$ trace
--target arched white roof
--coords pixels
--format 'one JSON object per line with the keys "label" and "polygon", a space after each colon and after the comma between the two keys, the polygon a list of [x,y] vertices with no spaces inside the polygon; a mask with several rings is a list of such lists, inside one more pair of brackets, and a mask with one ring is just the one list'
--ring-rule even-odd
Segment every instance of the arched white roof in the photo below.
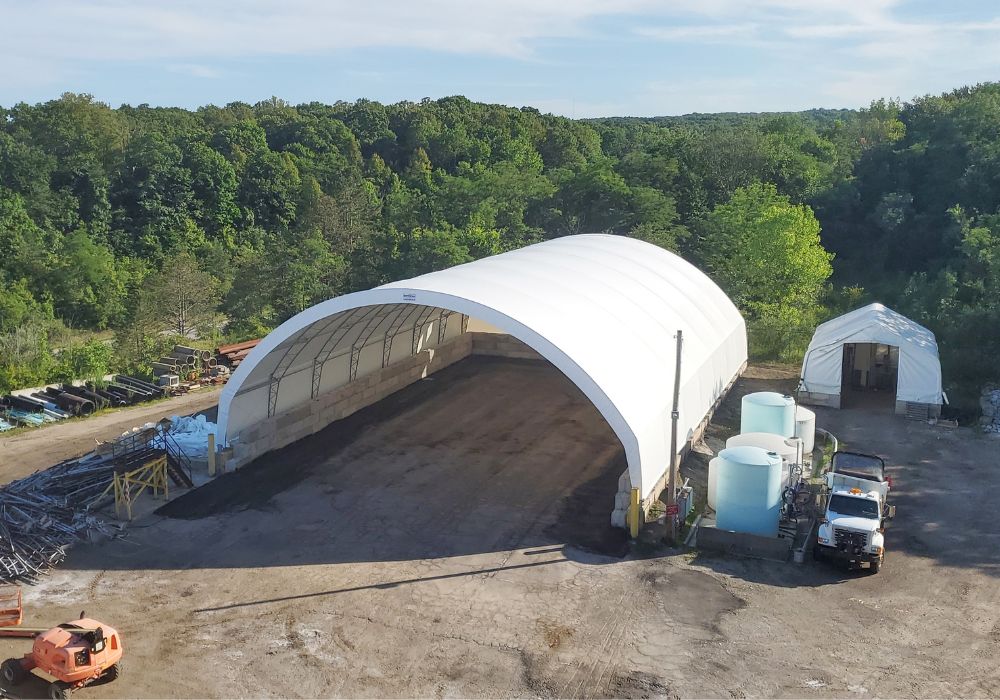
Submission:
{"label": "arched white roof", "polygon": [[625,448],[632,484],[646,497],[668,466],[676,331],[683,330],[682,374],[678,448],[682,446],[743,366],[747,357],[745,322],[731,301],[707,276],[680,257],[648,243],[618,235],[588,234],[559,238],[418,277],[331,299],[299,313],[268,335],[245,359],[221,393],[218,419],[221,443],[270,413],[260,406],[269,386],[271,401],[279,401],[274,392],[292,392],[279,398],[282,411],[311,400],[309,382],[276,382],[341,348],[347,348],[374,331],[379,336],[444,311],[456,312],[485,322],[521,340],[551,362],[578,386],[607,420]]}
{"label": "arched white roof", "polygon": [[836,395],[841,394],[843,345],[851,343],[876,343],[899,347],[897,387],[897,400],[940,405],[942,401],[942,382],[938,348],[934,334],[928,329],[897,312],[879,303],[873,303],[826,322],[817,327],[804,358],[801,376],[803,390],[813,393]]}

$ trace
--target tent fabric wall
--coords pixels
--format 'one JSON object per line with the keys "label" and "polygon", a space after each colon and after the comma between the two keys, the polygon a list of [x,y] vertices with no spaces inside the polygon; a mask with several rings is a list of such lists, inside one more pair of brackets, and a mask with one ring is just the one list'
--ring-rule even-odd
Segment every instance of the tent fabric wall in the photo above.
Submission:
{"label": "tent fabric wall", "polygon": [[843,345],[854,343],[877,343],[899,347],[897,401],[938,405],[942,403],[941,371],[936,340],[932,332],[908,318],[879,303],[874,303],[826,322],[817,327],[803,360],[800,392],[812,395],[839,396],[841,392]]}
{"label": "tent fabric wall", "polygon": [[[676,331],[683,331],[679,446],[691,435],[745,364],[747,357],[746,329],[742,316],[720,288],[688,262],[654,245],[626,237],[600,234],[586,234],[559,238],[415,278],[331,299],[299,313],[268,335],[241,364],[221,394],[219,412],[220,444],[239,442],[239,434],[267,415],[268,396],[282,412],[317,398],[308,377],[326,357],[343,357],[367,336],[384,339],[390,346],[388,353],[369,352],[368,363],[410,351],[410,336],[417,346],[417,329],[448,311],[477,319],[521,340],[561,370],[601,412],[624,446],[632,484],[646,498],[668,466]],[[320,376],[324,392],[336,387]],[[391,341],[398,334],[408,335],[405,343]],[[449,334],[460,324],[451,321]]]}

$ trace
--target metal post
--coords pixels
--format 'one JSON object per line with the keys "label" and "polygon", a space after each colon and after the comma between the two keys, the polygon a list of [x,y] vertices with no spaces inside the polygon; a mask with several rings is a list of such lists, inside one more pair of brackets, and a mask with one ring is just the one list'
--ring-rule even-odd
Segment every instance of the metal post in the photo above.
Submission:
{"label": "metal post", "polygon": [[216,472],[216,461],[215,438],[215,433],[209,433],[207,439],[208,455],[207,453],[208,461],[208,476],[215,476]]}
{"label": "metal post", "polygon": [[640,529],[640,497],[638,488],[632,488],[630,492],[630,504],[628,512],[628,518],[631,539],[635,539],[638,537]]}
{"label": "metal post", "polygon": [[670,463],[667,489],[668,497],[667,505],[671,512],[669,516],[669,538],[672,544],[676,541],[676,527],[677,515],[672,512],[676,504],[676,475],[678,470],[677,447],[677,438],[679,415],[679,392],[681,377],[682,332],[679,328],[676,334],[676,364],[673,391],[673,400],[671,416],[671,430]]}

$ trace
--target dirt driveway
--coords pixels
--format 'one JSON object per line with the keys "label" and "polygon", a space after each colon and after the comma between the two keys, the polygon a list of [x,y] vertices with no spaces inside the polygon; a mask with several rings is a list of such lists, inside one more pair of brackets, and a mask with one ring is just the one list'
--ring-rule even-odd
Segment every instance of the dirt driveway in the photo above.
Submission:
{"label": "dirt driveway", "polygon": [[[748,604],[736,614],[724,617],[719,627],[720,643],[706,657],[717,664],[726,686],[705,685],[705,694],[782,697],[1000,697],[1000,525],[996,518],[995,494],[1000,486],[1000,440],[966,429],[945,429],[902,419],[885,410],[819,410],[816,423],[837,435],[842,448],[882,455],[894,480],[892,502],[897,505],[897,517],[887,530],[887,559],[881,574],[848,573],[829,564],[777,565],[761,561],[696,554],[691,565],[718,577],[727,589]],[[733,395],[764,389],[790,390],[795,380],[752,367]],[[719,422],[731,421],[739,404],[729,400]]]}
{"label": "dirt driveway", "polygon": [[[177,501],[131,528],[127,539],[76,548],[65,566],[26,593],[26,624],[63,621],[86,607],[89,615],[121,625],[131,674],[114,684],[82,690],[78,697],[492,696],[745,697],[997,696],[1000,690],[996,667],[1000,644],[1000,531],[988,505],[1000,479],[996,469],[999,442],[879,415],[821,412],[819,421],[850,445],[884,454],[897,483],[899,515],[889,534],[889,555],[882,575],[850,574],[810,563],[796,566],[658,550],[620,558],[621,536],[607,527],[615,481],[623,466],[620,446],[594,409],[557,371],[546,365],[474,358],[464,361],[334,426]],[[18,687],[16,694],[44,693],[41,682]],[[737,387],[756,389],[778,379],[752,379]],[[24,645],[0,641],[0,653],[12,654]]]}
{"label": "dirt driveway", "polygon": [[214,408],[218,402],[219,389],[207,387],[188,394],[149,404],[110,410],[94,417],[62,421],[36,429],[21,432],[11,437],[0,436],[0,483],[8,482],[93,450],[97,442],[111,439],[134,427],[175,415],[186,415],[203,412]]}

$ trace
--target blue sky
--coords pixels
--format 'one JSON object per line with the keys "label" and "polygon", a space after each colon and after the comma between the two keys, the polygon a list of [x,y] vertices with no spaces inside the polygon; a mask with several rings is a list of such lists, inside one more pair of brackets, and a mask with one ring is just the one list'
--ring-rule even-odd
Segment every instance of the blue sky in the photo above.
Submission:
{"label": "blue sky", "polygon": [[0,105],[48,100],[66,91],[91,93],[104,102],[192,107],[240,100],[252,103],[275,95],[291,102],[351,100],[363,97],[389,102],[461,94],[476,100],[529,106],[573,117],[621,115],[649,116],[718,111],[772,111],[827,107],[860,107],[879,97],[909,98],[1000,78],[1000,7],[991,2],[863,0],[355,0],[0,0]]}

